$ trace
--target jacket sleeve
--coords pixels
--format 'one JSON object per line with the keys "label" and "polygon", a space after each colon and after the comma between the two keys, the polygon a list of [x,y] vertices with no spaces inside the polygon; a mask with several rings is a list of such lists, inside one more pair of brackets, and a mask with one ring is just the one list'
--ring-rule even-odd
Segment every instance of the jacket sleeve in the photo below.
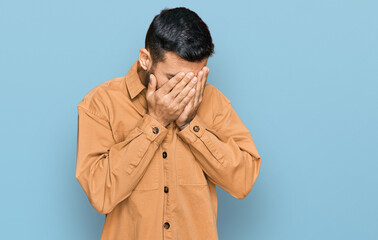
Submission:
{"label": "jacket sleeve", "polygon": [[78,110],[77,151],[76,177],[86,194],[91,204],[99,213],[104,214],[111,212],[114,207],[129,196],[140,180],[143,176],[155,152],[169,131],[150,115],[146,114],[139,121],[135,127],[126,137],[123,141],[116,143],[113,137],[110,124],[105,116],[79,105]]}
{"label": "jacket sleeve", "polygon": [[244,199],[249,193],[256,180],[259,173],[261,162],[261,158],[258,153],[250,132],[242,122],[231,105],[231,102],[222,94],[223,98],[221,102],[223,102],[222,109],[215,117],[214,124],[212,128],[205,124],[197,114],[190,123],[182,130],[176,134],[187,143],[193,154],[201,167],[211,181],[225,190],[234,197],[238,199]]}

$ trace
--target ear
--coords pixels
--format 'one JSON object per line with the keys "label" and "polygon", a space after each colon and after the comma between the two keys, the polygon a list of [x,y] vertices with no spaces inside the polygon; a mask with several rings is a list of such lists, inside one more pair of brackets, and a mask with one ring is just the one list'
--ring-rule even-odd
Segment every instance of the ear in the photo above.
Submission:
{"label": "ear", "polygon": [[141,48],[139,52],[139,60],[141,67],[145,70],[149,70],[151,67],[152,63],[152,59],[150,54],[148,50],[144,48]]}

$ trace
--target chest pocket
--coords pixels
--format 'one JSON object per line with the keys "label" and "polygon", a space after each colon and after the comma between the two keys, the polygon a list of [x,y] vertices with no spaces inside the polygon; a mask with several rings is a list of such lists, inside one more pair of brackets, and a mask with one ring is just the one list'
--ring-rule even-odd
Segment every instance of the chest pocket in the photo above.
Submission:
{"label": "chest pocket", "polygon": [[[153,158],[150,162],[144,174],[139,181],[133,191],[153,190],[158,188],[158,165],[159,163],[157,159]],[[124,141],[128,142],[141,135],[136,133],[132,135],[128,134],[132,131],[118,131],[118,130],[114,132],[114,137],[117,143]],[[139,166],[140,161],[147,155],[141,154],[136,153],[135,158],[126,160],[123,162],[128,163],[124,166],[118,166],[118,168],[123,168],[127,171],[129,170],[130,164],[136,167],[140,167]],[[139,146],[142,147],[143,150],[143,146]]]}
{"label": "chest pocket", "polygon": [[191,151],[188,145],[178,138],[176,148],[176,158],[177,176],[177,180],[179,185],[207,185],[207,180],[206,175],[200,166],[197,160]]}

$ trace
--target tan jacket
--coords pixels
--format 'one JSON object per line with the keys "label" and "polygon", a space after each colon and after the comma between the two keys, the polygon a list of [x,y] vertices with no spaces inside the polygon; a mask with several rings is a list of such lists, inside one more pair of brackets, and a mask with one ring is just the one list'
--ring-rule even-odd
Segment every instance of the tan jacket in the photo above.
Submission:
{"label": "tan jacket", "polygon": [[126,76],[115,78],[102,83],[88,92],[78,105],[77,160],[76,177],[93,207],[101,214],[107,214],[100,240],[213,240],[218,239],[216,224],[217,218],[217,205],[216,184],[237,199],[242,199],[250,192],[259,172],[261,160],[251,135],[234,110],[229,100],[216,87],[207,83],[204,90],[202,102],[194,119],[181,132],[174,122],[165,127],[147,113],[146,88],[141,82],[137,71],[144,71],[137,60],[132,66]]}

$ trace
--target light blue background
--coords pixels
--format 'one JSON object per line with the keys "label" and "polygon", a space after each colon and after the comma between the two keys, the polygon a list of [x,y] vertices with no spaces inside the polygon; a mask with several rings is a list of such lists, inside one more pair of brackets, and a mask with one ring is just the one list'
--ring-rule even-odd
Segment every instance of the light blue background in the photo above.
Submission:
{"label": "light blue background", "polygon": [[90,89],[109,79],[125,75],[138,56],[139,49],[144,47],[145,34],[153,17],[165,7],[185,6],[197,12],[209,26],[215,45],[215,55],[209,59],[210,75],[208,81],[224,93],[231,101],[234,108],[251,132],[262,159],[260,174],[250,194],[243,200],[236,199],[218,187],[219,204],[218,227],[220,240],[347,239],[378,239],[378,82],[378,1],[293,1],[132,1],[25,1],[2,1],[0,5],[1,121],[1,239],[99,239],[105,218],[92,208],[83,190],[75,178],[76,156],[77,104]]}

